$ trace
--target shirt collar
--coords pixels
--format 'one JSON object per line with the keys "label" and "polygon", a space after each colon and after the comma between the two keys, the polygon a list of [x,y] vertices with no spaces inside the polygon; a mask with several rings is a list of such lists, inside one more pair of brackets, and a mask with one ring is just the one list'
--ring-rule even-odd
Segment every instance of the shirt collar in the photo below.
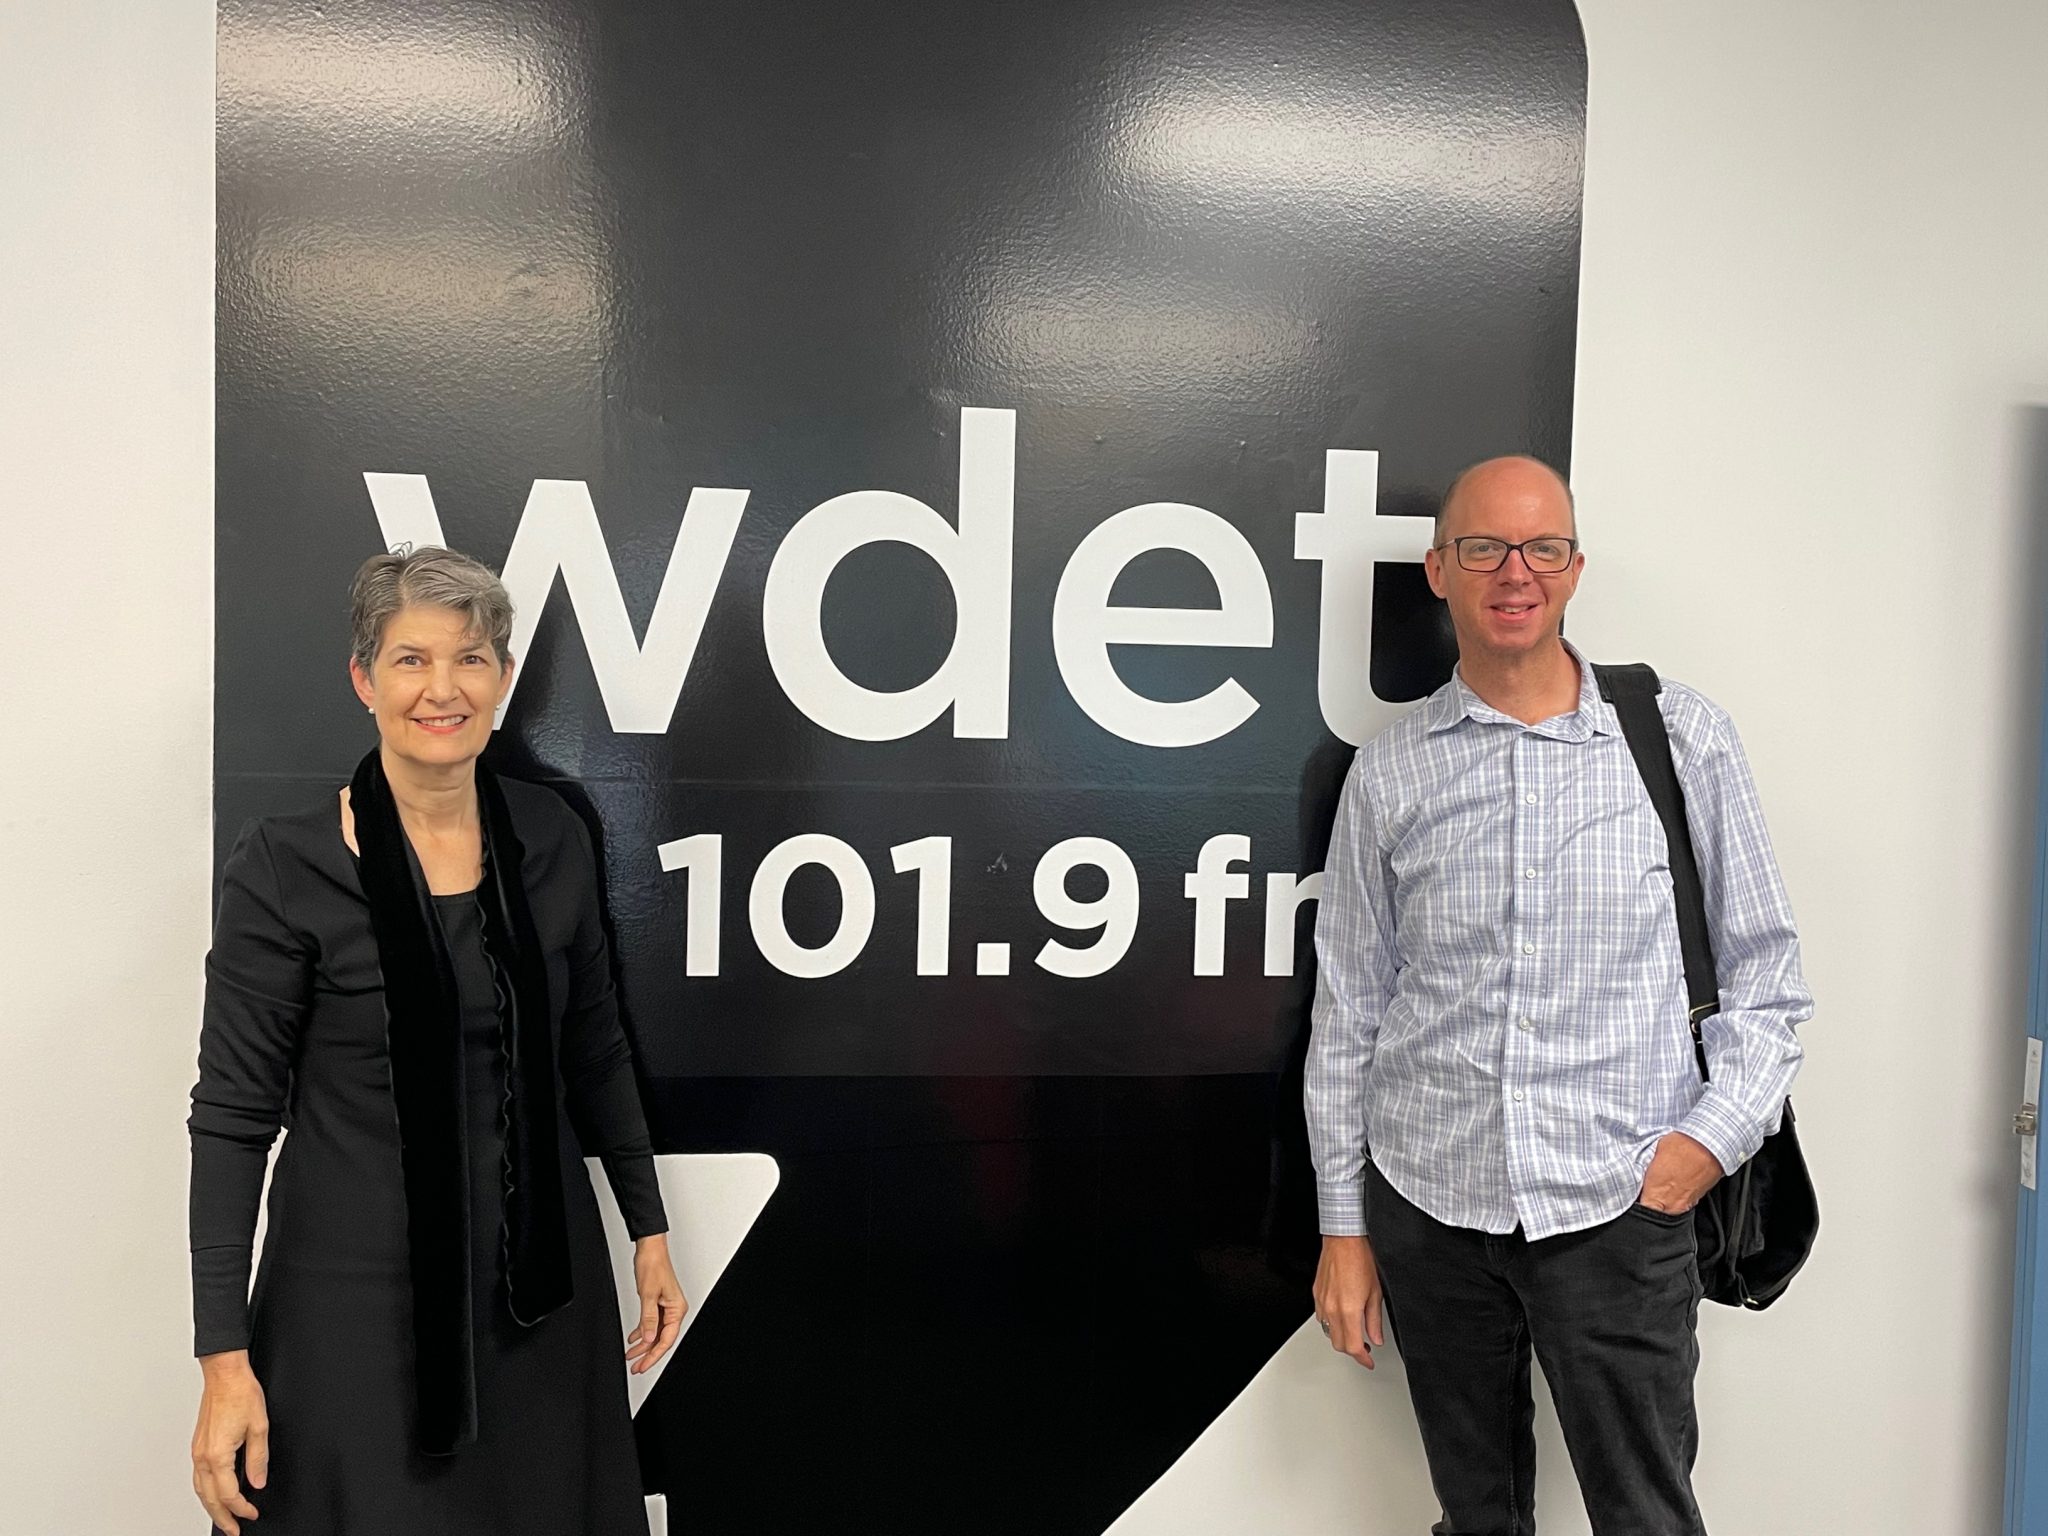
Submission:
{"label": "shirt collar", "polygon": [[1432,698],[1433,715],[1427,730],[1432,734],[1450,729],[1469,717],[1477,723],[1508,724],[1561,740],[1584,741],[1595,735],[1618,735],[1620,726],[1611,705],[1601,698],[1592,666],[1570,641],[1560,641],[1579,666],[1580,691],[1578,707],[1572,712],[1530,726],[1489,706],[1462,681],[1461,669],[1455,669],[1451,678]]}

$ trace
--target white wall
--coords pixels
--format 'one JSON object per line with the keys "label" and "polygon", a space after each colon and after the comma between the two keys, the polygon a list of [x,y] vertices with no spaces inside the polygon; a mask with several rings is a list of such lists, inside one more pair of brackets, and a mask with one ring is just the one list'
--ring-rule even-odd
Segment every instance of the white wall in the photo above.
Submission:
{"label": "white wall", "polygon": [[183,1089],[189,1085],[209,910],[212,598],[212,9],[204,0],[0,0],[0,1268],[0,1534],[142,1536],[203,1529],[186,1459],[196,1395],[185,1271]]}
{"label": "white wall", "polygon": [[1726,1533],[1987,1533],[1999,1528],[2017,1155],[2009,1124],[2019,1098],[2032,863],[2048,505],[2026,503],[2029,450],[2037,489],[2048,476],[2048,6],[2026,0],[1936,6],[1867,0],[1679,7],[1604,0],[1587,7],[1592,86],[1576,475],[1602,550],[1579,629],[1597,653],[1649,655],[1718,696],[1738,717],[1767,801],[1819,1004],[1797,1100],[1823,1205],[1825,1243],[1783,1307],[1763,1317],[1716,1316],[1704,1342],[1702,1496]]}
{"label": "white wall", "polygon": [[[1573,631],[1596,655],[1649,658],[1726,702],[1744,728],[1804,932],[1819,1014],[1798,1099],[1828,1225],[1811,1270],[1772,1314],[1706,1318],[1701,1493],[1722,1536],[1976,1536],[1997,1527],[2012,1209],[2010,1115],[2022,996],[2043,561],[2022,494],[2025,406],[2048,406],[2048,12],[2037,0],[1727,0],[1712,6],[1585,0],[1592,75],[1575,475],[1592,556]],[[210,695],[212,12],[204,0],[12,0],[0,24],[0,636],[0,720],[0,1093],[0,1534],[190,1532],[185,1453],[197,1373],[186,1358],[182,1119],[206,930]],[[1370,1379],[1301,1339],[1120,1527],[1123,1532],[1417,1533],[1429,1512],[1396,1370]],[[1583,1530],[1553,1438],[1543,1488],[1548,1532]]]}

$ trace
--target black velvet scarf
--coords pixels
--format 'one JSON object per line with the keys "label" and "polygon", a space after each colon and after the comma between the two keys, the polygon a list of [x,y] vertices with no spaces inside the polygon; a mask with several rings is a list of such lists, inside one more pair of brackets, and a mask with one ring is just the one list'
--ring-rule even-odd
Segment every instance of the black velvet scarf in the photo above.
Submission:
{"label": "black velvet scarf", "polygon": [[[476,1438],[470,1224],[460,1003],[453,966],[424,875],[403,827],[378,750],[372,750],[357,768],[350,787],[362,885],[368,902],[384,981],[388,1048],[402,1153],[414,1315],[418,1448],[426,1454],[447,1455]],[[502,977],[500,1011],[507,1079],[505,1138],[505,1223],[501,1241],[509,1308],[516,1321],[530,1326],[569,1301],[572,1293],[556,1112],[556,1079],[546,970],[523,881],[523,852],[496,776],[479,763],[476,776],[484,849],[484,879],[478,892],[487,946]]]}

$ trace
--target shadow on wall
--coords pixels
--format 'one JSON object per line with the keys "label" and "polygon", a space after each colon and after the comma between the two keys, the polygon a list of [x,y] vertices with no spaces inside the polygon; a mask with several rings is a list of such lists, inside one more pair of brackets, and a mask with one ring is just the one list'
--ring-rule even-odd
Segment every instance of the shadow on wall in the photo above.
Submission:
{"label": "shadow on wall", "polygon": [[[2016,493],[2020,511],[2020,544],[2012,567],[2022,595],[2013,606],[2015,629],[2011,637],[2012,653],[2022,659],[2015,697],[2007,702],[2018,712],[2021,729],[2015,737],[2023,746],[2008,768],[2005,803],[2028,808],[2026,822],[2007,843],[2010,861],[2005,888],[2017,894],[2007,908],[2013,915],[2007,937],[2013,956],[2023,956],[2030,947],[2032,864],[2035,841],[2032,815],[2043,783],[2044,765],[2041,755],[2044,690],[2048,690],[2048,604],[2043,601],[2043,577],[2048,574],[2048,403],[2019,406],[2014,423]],[[2021,977],[2025,968],[2016,961],[2005,973]]]}

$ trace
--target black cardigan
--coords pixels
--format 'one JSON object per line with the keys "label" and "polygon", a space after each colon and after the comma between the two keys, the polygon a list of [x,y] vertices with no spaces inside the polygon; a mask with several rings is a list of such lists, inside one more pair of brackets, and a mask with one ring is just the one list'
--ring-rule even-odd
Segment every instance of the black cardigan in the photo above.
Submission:
{"label": "black cardigan", "polygon": [[[295,1171],[289,1190],[273,1186],[265,1256],[298,1253],[322,1262],[404,1262],[406,1229],[379,953],[354,855],[342,840],[335,800],[312,812],[254,820],[245,827],[225,867],[213,947],[207,959],[205,1011],[191,1114],[190,1228],[196,1355],[249,1347],[249,1264],[268,1151],[281,1125],[318,1147],[317,1162]],[[565,1178],[579,1178],[582,1152],[600,1155],[633,1239],[667,1230],[647,1131],[613,989],[588,832],[562,800],[542,787],[500,779],[523,856],[523,880],[545,966],[562,1107],[571,1133],[560,1138]]]}

